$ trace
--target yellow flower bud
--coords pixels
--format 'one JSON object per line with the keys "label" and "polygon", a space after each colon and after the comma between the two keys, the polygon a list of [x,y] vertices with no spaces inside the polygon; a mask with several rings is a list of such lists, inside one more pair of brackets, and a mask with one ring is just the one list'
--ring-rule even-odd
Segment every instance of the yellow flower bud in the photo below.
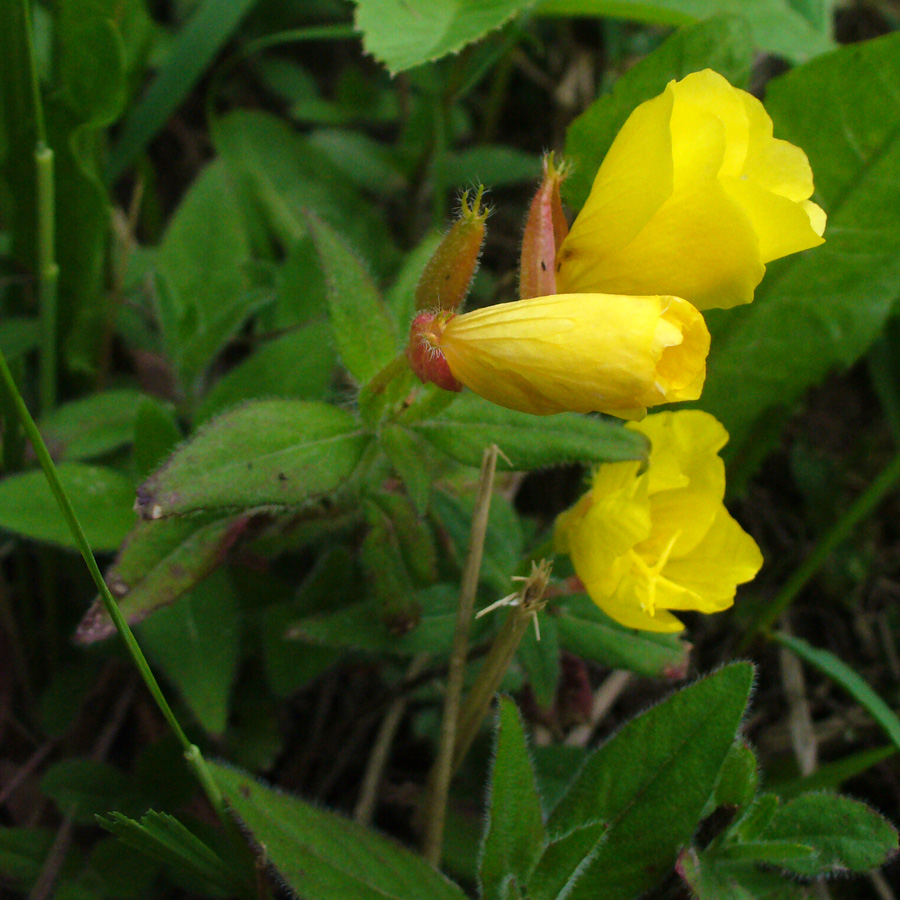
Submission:
{"label": "yellow flower bud", "polygon": [[769,261],[821,244],[826,218],[824,211],[809,200],[814,185],[808,159],[800,148],[773,137],[773,124],[760,101],[708,69],[669,83],[664,92],[636,108],[617,136],[599,170],[589,196],[557,256],[557,290],[565,292],[602,292],[632,294],[667,293],[685,298],[699,309],[726,308],[751,301]]}
{"label": "yellow flower bud", "polygon": [[717,453],[729,438],[723,426],[711,415],[697,410],[658,413],[626,426],[644,433],[651,441],[649,464],[643,472],[638,461],[602,465],[594,475],[591,490],[557,519],[555,533],[556,549],[570,554],[576,573],[594,602],[613,619],[628,627],[657,632],[679,631],[684,626],[669,610],[695,610],[711,614],[732,606],[737,584],[752,580],[764,561],[755,542],[731,516],[722,502],[725,488],[724,464]]}
{"label": "yellow flower bud", "polygon": [[709,347],[709,334],[702,316],[686,300],[667,296],[618,296],[598,294],[561,294],[500,304],[456,316],[430,326],[429,344],[442,355],[454,379],[490,401],[506,408],[542,415],[568,411],[584,412],[599,411],[630,419],[642,416],[650,405],[699,398],[705,376],[705,362]]}

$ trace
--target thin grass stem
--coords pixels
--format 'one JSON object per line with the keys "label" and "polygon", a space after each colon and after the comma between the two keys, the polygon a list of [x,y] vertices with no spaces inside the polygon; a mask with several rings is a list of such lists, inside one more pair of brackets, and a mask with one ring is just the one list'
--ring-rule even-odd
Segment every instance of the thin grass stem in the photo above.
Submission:
{"label": "thin grass stem", "polygon": [[434,866],[439,866],[442,853],[444,828],[454,752],[457,740],[458,722],[468,649],[468,643],[487,527],[498,449],[497,445],[492,445],[484,451],[471,528],[469,547],[463,573],[448,674],[438,752],[428,779],[424,805],[425,825],[422,847],[423,856]]}

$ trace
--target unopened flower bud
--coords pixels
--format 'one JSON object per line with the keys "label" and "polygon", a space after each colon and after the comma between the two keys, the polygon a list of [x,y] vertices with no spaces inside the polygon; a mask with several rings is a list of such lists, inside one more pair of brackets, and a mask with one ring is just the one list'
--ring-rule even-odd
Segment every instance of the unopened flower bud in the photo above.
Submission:
{"label": "unopened flower bud", "polygon": [[473,203],[469,206],[468,191],[462,194],[459,216],[441,242],[427,264],[417,286],[415,298],[415,310],[454,310],[462,304],[468,294],[478,263],[486,229],[485,221],[490,211],[482,205],[483,187],[479,187]]}
{"label": "unopened flower bud", "polygon": [[455,317],[454,313],[429,311],[420,313],[412,322],[406,353],[411,369],[423,383],[434,383],[445,390],[458,392],[462,390],[462,384],[454,377],[440,348],[440,338],[448,322]]}
{"label": "unopened flower bud", "polygon": [[565,161],[556,166],[552,151],[543,158],[543,180],[531,203],[524,232],[520,261],[520,300],[557,294],[555,263],[557,251],[568,234],[568,225],[563,213],[560,196],[560,185],[566,176],[568,169]]}

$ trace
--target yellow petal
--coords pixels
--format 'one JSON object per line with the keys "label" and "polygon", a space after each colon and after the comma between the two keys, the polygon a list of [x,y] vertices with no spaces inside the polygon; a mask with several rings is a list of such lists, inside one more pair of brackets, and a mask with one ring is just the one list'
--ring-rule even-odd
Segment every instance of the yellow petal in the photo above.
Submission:
{"label": "yellow petal", "polygon": [[652,614],[643,609],[634,587],[634,583],[626,578],[622,580],[623,587],[614,596],[594,595],[590,590],[590,586],[586,585],[589,594],[596,604],[610,617],[624,626],[641,630],[660,633],[671,633],[681,631],[684,627],[681,621],[665,609],[657,608]]}
{"label": "yellow petal", "polygon": [[669,84],[663,94],[637,108],[614,143],[615,162],[604,161],[582,213],[577,217],[557,256],[557,289],[564,292],[597,292],[644,295],[667,294],[684,298],[699,309],[724,308],[750,302],[770,260],[820,244],[826,215],[809,200],[813,187],[809,162],[801,149],[773,137],[771,119],[757,99],[733,87],[717,73],[706,70]]}
{"label": "yellow petal", "polygon": [[[672,96],[663,94],[638,106],[629,117],[612,144],[596,176],[588,199],[570,230],[564,244],[571,255],[593,257],[599,248],[605,253],[613,252],[629,243],[672,192],[672,161],[670,127]],[[569,292],[568,288],[557,286],[559,292]]]}
{"label": "yellow petal", "polygon": [[683,607],[673,604],[670,608],[689,608],[708,613],[722,610],[732,605],[737,585],[752,580],[762,566],[763,557],[755,542],[722,506],[704,539],[687,555],[678,559],[670,559],[663,571],[666,578],[684,587],[699,597],[700,601],[688,607]]}
{"label": "yellow petal", "polygon": [[723,77],[714,71],[707,69],[689,75],[680,81],[671,81],[666,90],[674,99],[671,124],[674,165],[674,182],[676,190],[689,189],[699,178],[713,178],[720,174],[740,174],[746,158],[749,138],[749,125],[746,112],[740,96],[743,92],[736,89]]}
{"label": "yellow petal", "polygon": [[824,210],[816,204],[811,201],[804,201],[800,204],[809,217],[811,226],[813,230],[817,235],[821,236],[824,232],[827,220],[827,216]]}
{"label": "yellow petal", "polygon": [[632,478],[626,485],[602,497],[596,497],[593,489],[590,496],[592,501],[575,527],[569,527],[567,537],[568,551],[578,576],[585,585],[605,583],[611,576],[611,569],[616,559],[627,554],[633,546],[646,538],[651,533],[651,526],[645,479]]}
{"label": "yellow petal", "polygon": [[[824,240],[814,228],[806,201],[798,203],[778,194],[769,191],[747,180],[722,178],[721,182],[724,189],[749,218],[759,241],[759,254],[763,263],[823,244]],[[820,224],[824,231],[824,217]]]}
{"label": "yellow petal", "polygon": [[684,410],[648,416],[642,423],[627,426],[645,434],[651,441],[651,453],[647,476],[653,526],[651,534],[636,550],[651,567],[664,550],[673,558],[689,552],[704,538],[720,509],[725,488],[725,466],[718,453],[727,440],[727,431],[713,416],[698,410]]}
{"label": "yellow petal", "polygon": [[773,137],[773,122],[760,101],[746,92],[739,92],[749,122],[749,144],[746,158],[742,170],[738,174],[743,178],[769,191],[794,201],[803,201],[810,197],[813,191],[813,174],[807,157],[801,148]]}
{"label": "yellow petal", "polygon": [[543,297],[492,306],[451,319],[438,340],[454,378],[487,399],[504,407],[541,415],[569,410],[580,412],[600,411],[615,414],[677,399],[696,399],[702,386],[709,336],[700,314],[684,301],[674,297],[642,297],[590,294]]}

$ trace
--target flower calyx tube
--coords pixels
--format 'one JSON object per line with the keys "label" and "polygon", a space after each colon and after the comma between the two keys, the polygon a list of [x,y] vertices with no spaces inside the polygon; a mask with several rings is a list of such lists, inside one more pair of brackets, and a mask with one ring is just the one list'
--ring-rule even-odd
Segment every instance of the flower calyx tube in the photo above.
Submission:
{"label": "flower calyx tube", "polygon": [[429,310],[455,310],[463,303],[467,296],[477,268],[486,231],[485,222],[491,210],[482,204],[484,187],[479,186],[473,201],[469,204],[469,191],[464,191],[461,197],[459,215],[427,263],[417,286],[415,296],[415,307],[417,312]]}
{"label": "flower calyx tube", "polygon": [[568,234],[568,224],[563,213],[560,195],[560,186],[570,169],[565,161],[555,162],[554,155],[551,151],[543,158],[543,179],[530,205],[524,232],[520,258],[520,275],[519,288],[520,300],[557,294],[555,255]]}
{"label": "flower calyx tube", "polygon": [[440,346],[442,335],[448,324],[457,315],[449,311],[432,310],[419,313],[412,322],[406,354],[411,369],[423,384],[433,383],[444,390],[458,392],[462,390],[463,385],[454,376]]}

